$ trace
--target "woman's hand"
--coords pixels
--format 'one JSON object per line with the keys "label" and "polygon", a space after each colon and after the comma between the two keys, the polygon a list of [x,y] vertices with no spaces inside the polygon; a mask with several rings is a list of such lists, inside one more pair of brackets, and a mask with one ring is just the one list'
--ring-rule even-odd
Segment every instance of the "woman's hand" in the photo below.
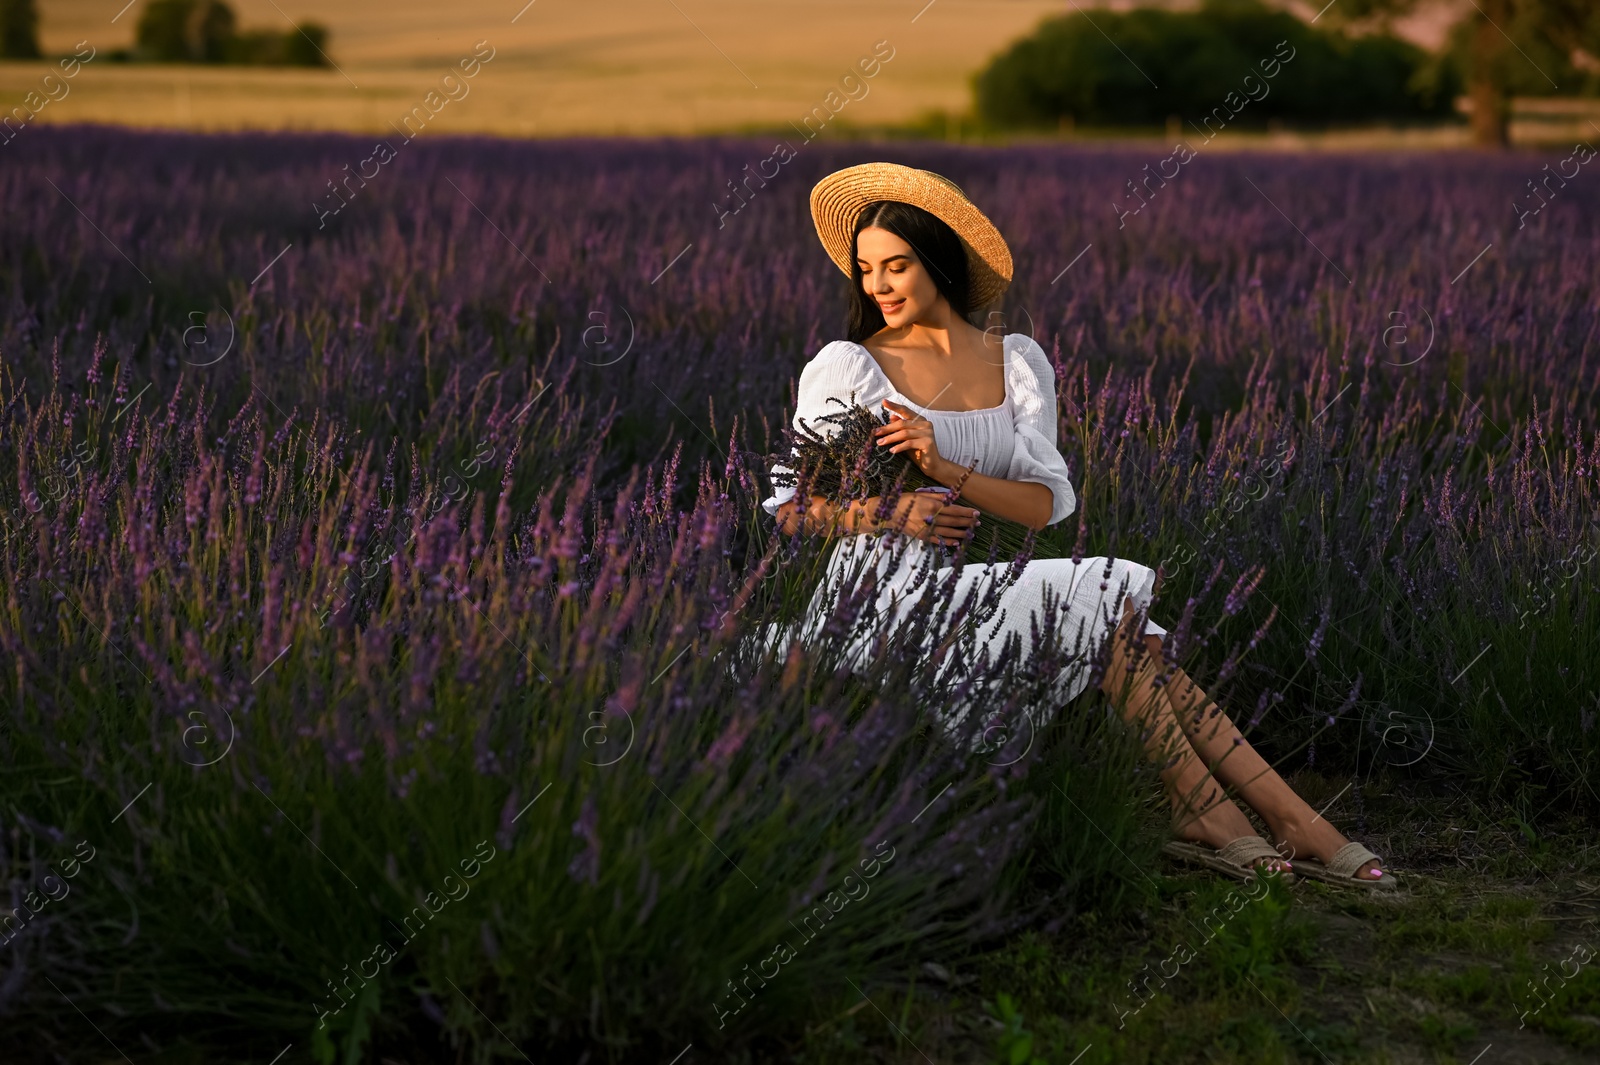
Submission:
{"label": "woman's hand", "polygon": [[980,512],[974,508],[947,502],[948,496],[944,491],[924,489],[903,493],[898,500],[893,515],[879,525],[880,529],[893,529],[916,538],[949,546],[960,545],[979,521]]}
{"label": "woman's hand", "polygon": [[792,499],[780,505],[776,514],[778,530],[784,535],[792,535],[802,528],[809,532],[877,535],[892,529],[922,540],[949,545],[961,544],[970,528],[978,524],[980,512],[974,508],[948,503],[948,495],[944,490],[925,489],[902,493],[892,513],[881,521],[876,517],[882,500],[878,497],[857,500],[840,509],[820,495],[811,497],[809,506],[802,507],[799,501]]}
{"label": "woman's hand", "polygon": [[886,399],[882,403],[894,415],[888,423],[872,430],[879,446],[888,446],[891,453],[906,452],[921,471],[931,478],[942,481],[949,464],[938,452],[931,421],[902,405]]}

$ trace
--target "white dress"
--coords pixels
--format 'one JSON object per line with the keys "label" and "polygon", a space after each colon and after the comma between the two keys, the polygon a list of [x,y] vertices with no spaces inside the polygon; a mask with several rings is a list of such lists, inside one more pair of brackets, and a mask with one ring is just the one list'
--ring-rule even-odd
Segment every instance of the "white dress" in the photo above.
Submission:
{"label": "white dress", "polygon": [[[895,389],[865,346],[849,341],[828,342],[804,368],[799,381],[795,426],[804,418],[812,429],[827,436],[834,426],[817,418],[843,409],[829,397],[877,410],[886,396],[930,418],[940,456],[993,477],[1047,484],[1053,494],[1050,525],[1061,521],[1075,511],[1076,501],[1066,464],[1056,446],[1057,409],[1054,372],[1042,348],[1026,334],[1007,334],[1002,343],[1006,399],[997,407],[965,411],[925,409]],[[972,646],[997,648],[1016,633],[1025,652],[1048,604],[1056,611],[1054,630],[1067,649],[1083,648],[1062,673],[1053,694],[1059,705],[1077,696],[1088,683],[1088,661],[1121,619],[1124,594],[1142,611],[1150,607],[1155,571],[1125,559],[1086,557],[1076,564],[1070,559],[1034,559],[1007,584],[1009,565],[966,562],[955,576],[957,604],[974,591],[973,603],[999,582],[998,607],[969,628]],[[813,634],[839,594],[839,587],[869,567],[879,574],[873,630],[863,630],[852,646],[852,663],[859,667],[879,625],[895,625],[931,582],[943,582],[952,576],[953,551],[909,536],[845,535],[834,546],[805,618],[795,627],[771,626],[764,635],[767,642]],[[770,515],[796,494],[793,486],[777,489],[762,505]],[[1164,636],[1167,630],[1147,619],[1144,632]]]}

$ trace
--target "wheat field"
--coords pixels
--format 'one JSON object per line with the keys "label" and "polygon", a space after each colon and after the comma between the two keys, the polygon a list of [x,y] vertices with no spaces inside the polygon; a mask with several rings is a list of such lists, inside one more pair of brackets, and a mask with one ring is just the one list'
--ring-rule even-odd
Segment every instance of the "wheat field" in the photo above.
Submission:
{"label": "wheat field", "polygon": [[[799,124],[840,82],[876,45],[891,57],[836,117],[857,126],[897,124],[933,108],[959,112],[968,104],[968,78],[1003,46],[1064,6],[1049,0],[896,0],[872,5],[844,0],[754,4],[720,0],[533,0],[465,0],[449,5],[378,5],[369,0],[321,0],[314,8],[269,0],[236,0],[241,27],[288,27],[288,19],[314,18],[332,29],[330,55],[340,69],[299,71],[116,64],[105,56],[130,44],[142,0],[112,21],[122,0],[59,0],[42,14],[41,42],[47,53],[64,54],[85,40],[99,53],[70,84],[70,94],[41,111],[39,122],[94,122],[201,130],[252,129],[385,131],[402,118],[480,40],[495,52],[463,97],[439,113],[430,129],[453,134],[483,132],[544,136],[572,134],[683,134]],[[48,63],[0,63],[0,96],[9,110],[52,68]]]}

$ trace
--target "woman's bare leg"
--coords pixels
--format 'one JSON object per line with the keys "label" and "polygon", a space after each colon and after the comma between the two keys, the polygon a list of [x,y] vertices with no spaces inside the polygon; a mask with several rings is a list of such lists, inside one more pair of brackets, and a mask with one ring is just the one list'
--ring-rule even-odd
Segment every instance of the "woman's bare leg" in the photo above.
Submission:
{"label": "woman's bare leg", "polygon": [[[1218,778],[1264,818],[1282,851],[1287,848],[1287,856],[1307,855],[1325,863],[1349,840],[1313,811],[1243,737],[1231,719],[1175,663],[1167,666],[1170,677],[1159,689],[1181,723],[1188,743]],[[1378,862],[1366,862],[1354,875],[1374,879],[1383,876]],[[1159,637],[1147,636],[1156,657],[1162,657]]]}
{"label": "woman's bare leg", "polygon": [[[1129,615],[1115,633],[1111,662],[1100,688],[1117,703],[1125,717],[1140,729],[1148,756],[1164,766],[1160,773],[1174,809],[1174,829],[1181,837],[1219,848],[1240,837],[1257,835],[1254,827],[1239,807],[1228,798],[1212,773],[1208,771],[1189,739],[1183,733],[1169,700],[1155,682],[1163,665],[1158,641],[1151,647],[1146,636],[1146,654],[1136,654],[1128,640]],[[1271,872],[1291,869],[1293,864],[1286,859],[1262,858],[1254,864]]]}

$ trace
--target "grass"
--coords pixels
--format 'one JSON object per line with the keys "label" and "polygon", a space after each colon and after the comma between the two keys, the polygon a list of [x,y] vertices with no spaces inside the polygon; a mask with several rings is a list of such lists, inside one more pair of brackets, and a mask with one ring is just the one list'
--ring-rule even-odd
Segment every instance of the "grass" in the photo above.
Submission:
{"label": "grass", "polygon": [[[1600,981],[1593,966],[1583,968],[1525,1028],[1518,1029],[1520,1012],[1539,1001],[1526,992],[1529,977],[1571,955],[1573,945],[1600,942],[1600,851],[1581,819],[1574,818],[1552,834],[1564,857],[1553,880],[1534,872],[1515,826],[1463,820],[1446,797],[1410,790],[1388,795],[1368,837],[1402,874],[1406,890],[1395,897],[1361,895],[1305,880],[1247,908],[1136,1013],[1124,1017],[1131,981],[1159,964],[1233,888],[1211,877],[1157,864],[1149,869],[1161,882],[1161,901],[1110,923],[1091,913],[1058,920],[982,954],[946,961],[952,981],[907,976],[894,1022],[920,1051],[936,1062],[1158,1063],[1466,1062],[1573,1063],[1588,1061],[1600,1040]],[[796,1060],[824,1065],[854,1061],[921,1062],[879,1013],[843,998],[835,1020],[814,1030]],[[1441,828],[1478,837],[1441,848],[1435,841]],[[1508,878],[1500,871],[1505,860],[1523,863],[1524,875]],[[1336,821],[1350,817],[1347,803],[1330,811]]]}

